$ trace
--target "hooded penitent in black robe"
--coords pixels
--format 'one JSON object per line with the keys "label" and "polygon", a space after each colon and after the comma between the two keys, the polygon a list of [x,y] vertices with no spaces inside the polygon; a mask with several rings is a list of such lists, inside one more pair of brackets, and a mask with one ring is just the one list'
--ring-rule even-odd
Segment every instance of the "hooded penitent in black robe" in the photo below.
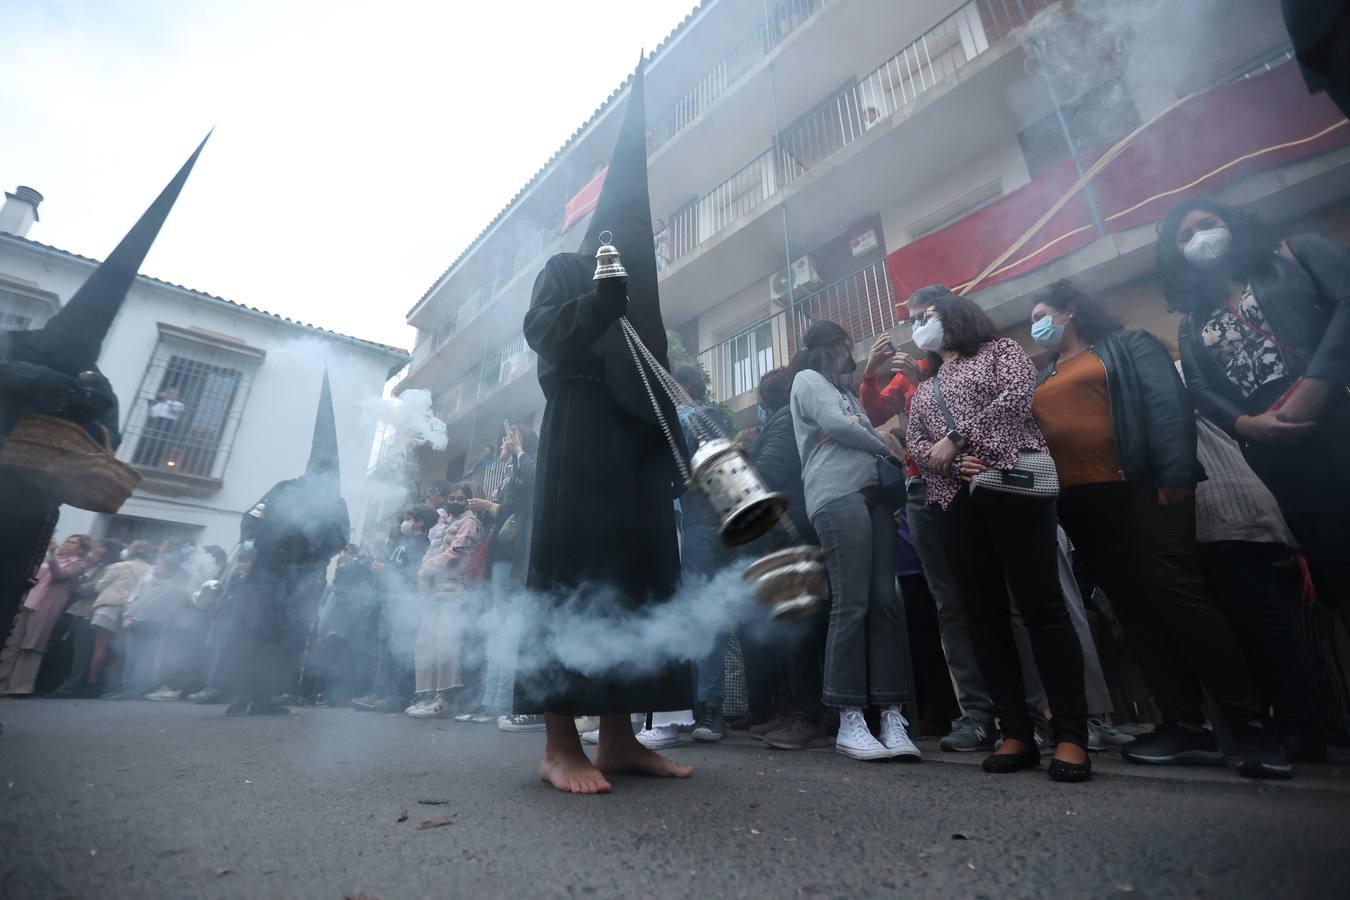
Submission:
{"label": "hooded penitent in black robe", "polygon": [[[59,311],[40,330],[0,331],[0,446],[22,417],[39,415],[63,418],[80,426],[101,443],[116,451],[120,441],[117,398],[96,365],[104,338],[123,303],[141,265],[181,191],[205,143],[204,139],[132,228]],[[27,469],[0,464],[0,634],[7,634],[19,604],[45,554],[56,523],[62,498],[49,485],[38,483]]]}
{"label": "hooded penitent in black robe", "polygon": [[242,517],[241,541],[252,541],[256,556],[238,620],[243,656],[234,690],[237,700],[267,707],[274,695],[294,691],[306,638],[326,583],[326,568],[350,538],[348,510],[340,494],[336,430],[328,376],[325,372],[307,472],[300,477],[279,482]]}
{"label": "hooded penitent in black robe", "polygon": [[[606,617],[638,615],[671,597],[680,577],[674,501],[684,484],[620,330],[618,318],[625,313],[655,356],[667,366],[665,336],[656,289],[656,265],[647,190],[641,65],[634,79],[624,124],[582,252],[551,257],[538,277],[524,325],[525,339],[538,355],[538,377],[547,401],[541,427],[527,586],[555,605],[554,614],[596,616],[598,630]],[[591,715],[687,709],[693,705],[693,674],[688,662],[585,673],[570,671],[557,660],[539,666],[532,663],[549,653],[549,610],[545,610],[541,631],[524,635],[516,683],[516,712]],[[593,281],[600,231],[611,231],[629,275],[628,280]],[[678,448],[685,446],[673,405],[656,390]]]}

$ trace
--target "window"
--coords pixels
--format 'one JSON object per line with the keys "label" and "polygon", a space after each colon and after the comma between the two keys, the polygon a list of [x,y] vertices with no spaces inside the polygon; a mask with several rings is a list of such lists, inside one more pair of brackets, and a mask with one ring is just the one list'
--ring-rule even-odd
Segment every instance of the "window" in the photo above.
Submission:
{"label": "window", "polygon": [[[1085,151],[1123,136],[1141,123],[1138,111],[1128,90],[1119,79],[1112,79],[1092,88],[1070,103],[1062,103],[1061,110],[1068,129],[1080,151]],[[1071,156],[1059,118],[1053,111],[1018,134],[1030,176],[1035,179]]]}
{"label": "window", "polygon": [[0,279],[0,330],[25,330],[41,327],[59,306],[59,301],[56,295],[22,285],[12,284]]}
{"label": "window", "polygon": [[755,388],[763,375],[775,368],[772,321],[766,321],[731,340],[732,369],[730,391],[727,397],[738,396]]}
{"label": "window", "polygon": [[128,544],[136,540],[146,540],[156,547],[166,541],[187,542],[196,542],[201,531],[201,527],[176,522],[124,515],[114,515],[106,518],[107,523],[103,537],[118,540]]}
{"label": "window", "polygon": [[144,376],[125,430],[132,465],[164,473],[220,481],[237,428],[253,373],[263,353],[232,341],[160,324],[161,340]]}

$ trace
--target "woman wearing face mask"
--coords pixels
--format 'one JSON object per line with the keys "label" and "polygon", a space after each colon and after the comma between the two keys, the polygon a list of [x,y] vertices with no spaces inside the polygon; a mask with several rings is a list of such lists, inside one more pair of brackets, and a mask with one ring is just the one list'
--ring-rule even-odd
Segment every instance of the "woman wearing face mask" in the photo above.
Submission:
{"label": "woman wearing face mask", "polygon": [[1306,556],[1319,596],[1350,622],[1350,485],[1350,396],[1350,252],[1319,236],[1303,235],[1278,243],[1254,216],[1206,199],[1187,201],[1169,213],[1159,226],[1158,264],[1169,308],[1183,313],[1178,339],[1185,379],[1200,413],[1239,440],[1246,460],[1273,494]]}
{"label": "woman wearing face mask", "polygon": [[1214,697],[1238,738],[1244,775],[1287,775],[1289,766],[1272,734],[1264,726],[1264,707],[1236,635],[1208,596],[1197,559],[1194,487],[1200,476],[1193,409],[1166,349],[1149,332],[1125,329],[1088,296],[1064,281],[1052,287],[1032,309],[1032,339],[1055,355],[1040,375],[1032,409],[1060,473],[1059,517],[1085,570],[1105,591],[1119,615],[1134,654],[1163,713],[1164,724],[1124,749],[1123,756],[1134,763],[1223,765],[1223,756],[1212,733],[1206,729],[1202,687]]}
{"label": "woman wearing face mask", "polygon": [[[879,498],[879,465],[892,465],[889,445],[869,423],[865,411],[847,387],[856,368],[850,335],[836,323],[819,320],[804,333],[803,346],[794,360],[790,406],[802,469],[806,508],[825,552],[832,596],[824,670],[823,703],[839,708],[840,727],[835,750],[856,759],[871,760],[897,757],[917,762],[921,755],[908,736],[900,703],[914,700],[907,690],[907,639],[894,579],[895,527],[892,509]],[[880,741],[870,732],[862,710],[868,703],[881,707]]]}
{"label": "woman wearing face mask", "polygon": [[1005,740],[983,763],[985,772],[1001,774],[1039,766],[1041,756],[1034,739],[1034,723],[1026,707],[1022,672],[1011,624],[1009,590],[1027,628],[1052,715],[1050,726],[1057,746],[1048,772],[1052,781],[1085,781],[1090,775],[1083,655],[1060,584],[1057,563],[1057,525],[1054,498],[968,489],[965,482],[987,468],[1012,470],[1021,450],[1044,451],[1047,446],[1031,414],[1036,369],[1016,341],[998,337],[993,323],[973,301],[946,291],[936,294],[912,334],[919,348],[940,353],[943,363],[934,376],[920,385],[913,399],[907,429],[908,446],[928,485],[927,503],[946,509],[940,520],[954,574],[964,602],[977,664],[991,697]]}
{"label": "woman wearing face mask", "polygon": [[469,481],[449,489],[438,522],[428,535],[430,543],[418,572],[418,583],[422,609],[414,650],[416,700],[404,712],[415,719],[450,716],[450,703],[454,693],[463,687],[460,666],[466,612],[462,607],[465,591],[461,569],[482,537],[482,529],[476,514],[467,508],[468,500],[478,496],[478,487]]}

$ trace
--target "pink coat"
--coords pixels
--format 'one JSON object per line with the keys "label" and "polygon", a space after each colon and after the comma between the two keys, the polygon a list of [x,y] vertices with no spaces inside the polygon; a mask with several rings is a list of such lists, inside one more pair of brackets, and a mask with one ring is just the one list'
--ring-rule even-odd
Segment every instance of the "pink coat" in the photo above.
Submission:
{"label": "pink coat", "polygon": [[44,652],[54,627],[66,609],[72,592],[78,583],[78,578],[89,566],[87,559],[51,556],[40,566],[36,583],[27,594],[24,605],[31,613],[20,650]]}

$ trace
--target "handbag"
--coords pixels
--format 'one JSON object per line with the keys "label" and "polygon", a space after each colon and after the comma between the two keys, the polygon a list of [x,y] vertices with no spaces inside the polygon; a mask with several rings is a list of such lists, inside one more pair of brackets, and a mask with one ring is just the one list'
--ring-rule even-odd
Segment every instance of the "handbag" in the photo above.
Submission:
{"label": "handbag", "polygon": [[898,460],[890,456],[875,453],[878,478],[878,499],[890,509],[897,510],[904,506],[907,500],[906,475]]}
{"label": "handbag", "polygon": [[[972,494],[978,487],[997,492],[1032,497],[1054,498],[1058,496],[1060,488],[1056,465],[1048,452],[1036,450],[1018,450],[1016,464],[1010,469],[987,469],[969,480]],[[932,379],[936,401],[950,431],[958,430],[954,419],[943,397],[937,376]]]}

